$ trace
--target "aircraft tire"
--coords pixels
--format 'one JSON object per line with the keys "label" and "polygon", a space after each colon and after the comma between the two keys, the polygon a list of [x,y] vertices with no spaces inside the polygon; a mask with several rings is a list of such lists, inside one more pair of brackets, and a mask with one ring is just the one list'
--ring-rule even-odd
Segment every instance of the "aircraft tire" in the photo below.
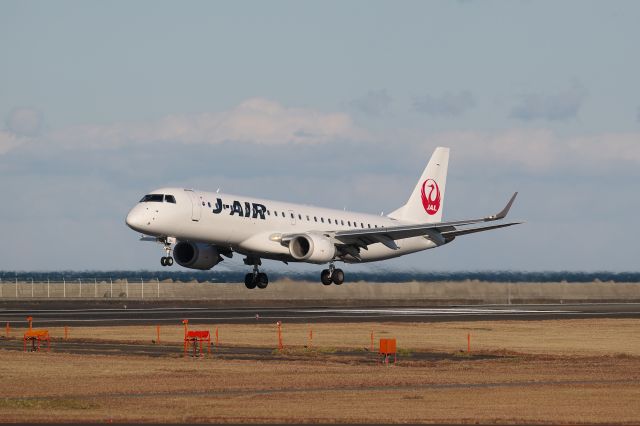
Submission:
{"label": "aircraft tire", "polygon": [[161,261],[160,261],[162,266],[167,266],[167,264],[166,257],[161,257]]}
{"label": "aircraft tire", "polygon": [[335,285],[341,285],[344,281],[344,272],[340,269],[335,269],[333,275],[332,274],[331,279]]}
{"label": "aircraft tire", "polygon": [[330,285],[332,281],[330,272],[328,269],[324,269],[321,273],[321,282],[326,286]]}
{"label": "aircraft tire", "polygon": [[172,266],[174,263],[174,259],[170,256],[166,258],[166,265],[168,266]]}
{"label": "aircraft tire", "polygon": [[247,273],[245,276],[245,286],[249,289],[253,289],[255,288],[257,283],[254,279],[254,277],[253,273]]}
{"label": "aircraft tire", "polygon": [[266,289],[268,285],[268,277],[266,273],[259,273],[257,276],[256,286],[261,289]]}

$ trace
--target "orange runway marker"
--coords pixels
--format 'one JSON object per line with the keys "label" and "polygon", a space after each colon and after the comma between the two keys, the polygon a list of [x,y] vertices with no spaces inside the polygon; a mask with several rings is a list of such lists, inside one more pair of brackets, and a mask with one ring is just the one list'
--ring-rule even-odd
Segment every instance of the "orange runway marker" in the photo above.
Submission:
{"label": "orange runway marker", "polygon": [[27,349],[27,342],[31,342],[31,352],[40,351],[40,345],[43,341],[47,343],[47,352],[50,348],[50,338],[48,330],[44,329],[32,329],[32,318],[30,315],[27,319],[29,326],[28,331],[25,332],[23,338],[23,349],[26,353]]}
{"label": "orange runway marker", "polygon": [[381,338],[379,344],[379,353],[382,357],[381,361],[388,365],[390,355],[393,354],[394,356],[394,365],[397,360],[396,354],[397,354],[396,342],[396,338]]}
{"label": "orange runway marker", "polygon": [[279,321],[275,324],[277,324],[278,338],[278,349],[281,350],[283,349],[282,335],[281,330],[281,321]]}
{"label": "orange runway marker", "polygon": [[210,355],[211,345],[211,339],[209,330],[196,330],[188,331],[188,321],[186,319],[182,321],[184,325],[184,355],[186,356],[189,344],[193,344],[193,355],[195,358],[197,351],[199,343],[199,355],[203,357],[203,343],[207,343],[207,351]]}

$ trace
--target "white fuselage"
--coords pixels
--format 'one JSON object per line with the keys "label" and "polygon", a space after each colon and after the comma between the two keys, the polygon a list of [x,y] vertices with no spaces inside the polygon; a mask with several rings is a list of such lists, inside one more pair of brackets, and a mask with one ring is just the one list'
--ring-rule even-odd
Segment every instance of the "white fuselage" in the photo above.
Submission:
{"label": "white fuselage", "polygon": [[[289,247],[280,243],[279,237],[283,234],[314,233],[320,235],[340,230],[379,228],[402,225],[400,221],[388,217],[288,203],[250,197],[175,188],[160,188],[151,193],[173,195],[176,203],[164,201],[147,201],[138,203],[129,213],[126,222],[133,229],[147,235],[159,237],[171,237],[181,241],[208,243],[220,247],[226,247],[242,254],[284,261],[296,261],[290,254]],[[359,254],[360,260],[349,256],[334,259],[349,262],[367,262],[381,260],[436,247],[436,243],[423,236],[396,240],[397,249],[391,249],[380,243],[371,244]]]}

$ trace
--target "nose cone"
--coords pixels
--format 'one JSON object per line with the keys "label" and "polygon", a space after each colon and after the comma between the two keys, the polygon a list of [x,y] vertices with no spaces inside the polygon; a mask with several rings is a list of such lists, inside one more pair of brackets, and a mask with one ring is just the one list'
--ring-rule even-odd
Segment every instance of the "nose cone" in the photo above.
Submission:
{"label": "nose cone", "polygon": [[146,220],[144,210],[140,209],[138,205],[129,212],[126,218],[126,224],[132,229],[138,231],[142,231],[143,226],[146,224]]}

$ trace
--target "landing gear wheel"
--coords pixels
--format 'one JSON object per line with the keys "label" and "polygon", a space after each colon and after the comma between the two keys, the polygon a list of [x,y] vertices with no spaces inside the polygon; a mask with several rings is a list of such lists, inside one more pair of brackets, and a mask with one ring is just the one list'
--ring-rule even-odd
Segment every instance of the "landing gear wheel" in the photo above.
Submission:
{"label": "landing gear wheel", "polygon": [[340,269],[335,269],[332,274],[331,279],[336,285],[341,285],[344,281],[344,272]]}
{"label": "landing gear wheel", "polygon": [[164,266],[172,266],[174,262],[174,261],[171,255],[172,253],[172,241],[169,237],[165,237],[161,239],[158,239],[158,241],[163,243],[163,249],[165,253],[165,256],[161,257],[161,265]]}
{"label": "landing gear wheel", "polygon": [[245,276],[245,286],[249,289],[253,289],[256,287],[257,283],[257,282],[254,278],[254,274],[252,273],[247,273]]}
{"label": "landing gear wheel", "polygon": [[263,289],[267,288],[268,284],[268,277],[266,273],[258,273],[256,279],[256,284],[258,288]]}
{"label": "landing gear wheel", "polygon": [[321,271],[321,282],[326,286],[330,285],[332,281],[331,273],[328,268]]}

